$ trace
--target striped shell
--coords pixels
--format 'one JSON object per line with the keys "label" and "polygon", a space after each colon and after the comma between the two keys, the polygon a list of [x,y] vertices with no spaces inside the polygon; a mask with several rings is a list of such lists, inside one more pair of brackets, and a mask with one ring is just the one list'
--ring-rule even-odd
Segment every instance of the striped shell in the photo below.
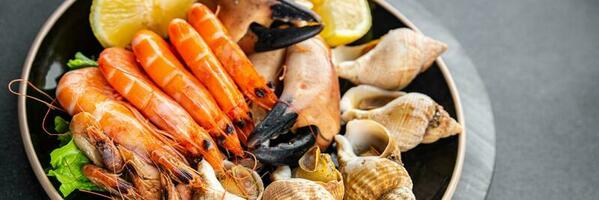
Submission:
{"label": "striped shell", "polygon": [[322,186],[314,182],[305,179],[297,178],[292,178],[290,179],[282,180],[278,180],[271,183],[265,190],[262,197],[263,200],[334,200],[335,198]]}
{"label": "striped shell", "polygon": [[413,193],[410,188],[406,187],[399,187],[383,195],[379,200],[411,200],[416,199],[414,194]]}
{"label": "striped shell", "polygon": [[389,198],[403,196],[410,196],[412,187],[412,181],[404,167],[396,162],[376,156],[372,156],[360,157],[355,155],[348,140],[343,136],[339,135],[335,137],[340,164],[340,168],[344,178],[345,191],[345,199],[352,200],[376,200],[384,197]]}
{"label": "striped shell", "polygon": [[[371,86],[362,85],[350,89],[341,100],[341,116],[344,121],[349,121],[355,119],[368,119],[376,121],[386,127],[390,132],[392,136],[396,140],[399,147],[402,152],[408,151],[421,143],[431,143],[436,141],[441,138],[448,137],[462,132],[462,127],[439,105],[429,97],[423,94],[417,93],[400,94],[392,91],[387,91]],[[364,109],[360,108],[361,102],[379,96],[389,97],[394,95],[398,97],[386,103],[378,102],[377,105],[381,107],[375,107],[371,109]],[[375,105],[371,103],[368,105]]]}
{"label": "striped shell", "polygon": [[355,84],[366,84],[375,86],[386,89],[397,90],[401,89],[408,85],[419,73],[423,72],[429,68],[438,56],[447,49],[447,45],[441,42],[428,37],[407,28],[401,28],[392,30],[382,37],[378,43],[372,48],[372,42],[361,46],[348,47],[344,46],[335,48],[332,52],[333,56],[333,63],[335,64],[339,77],[349,80]]}

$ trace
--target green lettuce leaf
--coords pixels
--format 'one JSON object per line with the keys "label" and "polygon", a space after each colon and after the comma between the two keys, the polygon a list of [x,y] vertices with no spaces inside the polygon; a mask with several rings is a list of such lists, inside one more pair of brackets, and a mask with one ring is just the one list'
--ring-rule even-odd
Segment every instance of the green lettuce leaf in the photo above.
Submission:
{"label": "green lettuce leaf", "polygon": [[98,65],[99,64],[95,61],[84,55],[81,52],[77,52],[74,59],[70,59],[67,64],[67,65],[71,70],[78,69],[86,67],[97,67]]}
{"label": "green lettuce leaf", "polygon": [[69,122],[61,117],[60,116],[56,116],[54,119],[54,127],[55,131],[62,134],[58,136],[58,140],[60,141],[60,146],[64,146],[65,145],[70,141],[72,137],[70,132],[69,131]]}
{"label": "green lettuce leaf", "polygon": [[56,116],[54,119],[54,128],[56,132],[61,133],[65,133],[69,131],[69,122],[63,118],[59,116]]}
{"label": "green lettuce leaf", "polygon": [[52,151],[50,155],[51,159],[50,163],[53,168],[48,172],[48,176],[56,177],[61,184],[59,189],[63,196],[65,197],[75,190],[79,189],[83,190],[102,191],[99,187],[90,182],[88,178],[84,176],[81,170],[83,165],[90,163],[90,161],[76,146],[72,139],[67,144]]}

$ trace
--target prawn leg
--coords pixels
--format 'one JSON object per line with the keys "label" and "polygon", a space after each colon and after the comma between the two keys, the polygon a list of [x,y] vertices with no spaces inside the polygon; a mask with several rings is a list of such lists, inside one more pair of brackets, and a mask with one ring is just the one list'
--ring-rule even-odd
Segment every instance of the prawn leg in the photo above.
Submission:
{"label": "prawn leg", "polygon": [[169,174],[173,178],[180,183],[186,184],[195,189],[201,189],[204,185],[200,174],[188,165],[184,163],[169,153],[162,151],[155,151],[151,153],[152,160],[154,160],[161,168],[166,170]]}
{"label": "prawn leg", "polygon": [[161,175],[161,180],[162,186],[164,190],[163,193],[163,198],[161,199],[170,200],[190,200],[192,195],[192,192],[189,187],[186,186],[181,184],[175,185],[171,179],[167,176],[165,175]]}
{"label": "prawn leg", "polygon": [[113,195],[118,198],[135,200],[136,199],[143,199],[143,196],[138,193],[135,188],[132,184],[119,177],[119,175],[111,173],[101,168],[91,164],[83,165],[82,171],[84,175],[93,183],[106,190]]}
{"label": "prawn leg", "polygon": [[70,124],[70,129],[74,139],[75,144],[85,153],[88,158],[93,161],[96,165],[104,167],[114,173],[120,172],[124,167],[124,161],[116,146],[110,138],[104,134],[93,116],[90,113],[82,112],[74,115]]}

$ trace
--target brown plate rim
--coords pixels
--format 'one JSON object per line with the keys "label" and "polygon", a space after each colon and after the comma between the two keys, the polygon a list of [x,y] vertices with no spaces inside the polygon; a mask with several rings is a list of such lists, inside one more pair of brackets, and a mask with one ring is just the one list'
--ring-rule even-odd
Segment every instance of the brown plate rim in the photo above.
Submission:
{"label": "brown plate rim", "polygon": [[[18,110],[20,130],[23,143],[29,162],[38,180],[50,199],[63,199],[47,176],[38,159],[33,145],[30,136],[26,112],[26,97],[22,95],[18,97]],[[49,31],[66,10],[76,1],[74,0],[65,0],[50,16],[46,21],[36,36],[31,46],[22,69],[23,69],[21,77],[22,81],[19,90],[19,94],[26,94],[28,88],[27,84],[33,61],[43,40]],[[442,199],[451,199],[458,183],[462,168],[465,151],[466,133],[466,129],[459,135],[458,146],[458,154],[451,179]],[[453,80],[448,68],[442,58],[438,58],[436,61],[449,87],[456,110],[457,119],[462,126],[466,128],[458,91]],[[395,8],[383,0],[373,0],[378,4],[390,12],[401,21],[409,27],[414,30],[421,32],[416,26]]]}

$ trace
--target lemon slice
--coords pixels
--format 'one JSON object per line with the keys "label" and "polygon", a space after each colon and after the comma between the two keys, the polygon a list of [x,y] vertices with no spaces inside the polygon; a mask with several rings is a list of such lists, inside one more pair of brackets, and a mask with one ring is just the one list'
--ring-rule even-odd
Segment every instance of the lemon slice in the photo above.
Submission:
{"label": "lemon slice", "polygon": [[336,46],[350,43],[360,38],[368,32],[372,25],[372,20],[370,11],[367,0],[312,0],[314,6],[313,10],[320,15],[324,24],[324,29],[321,33],[321,35],[330,46]]}
{"label": "lemon slice", "polygon": [[149,29],[165,36],[168,24],[173,18],[184,18],[188,9],[195,0],[94,0],[91,7],[90,20],[91,27],[94,34],[103,47],[124,47],[128,45],[136,32],[142,29]]}

